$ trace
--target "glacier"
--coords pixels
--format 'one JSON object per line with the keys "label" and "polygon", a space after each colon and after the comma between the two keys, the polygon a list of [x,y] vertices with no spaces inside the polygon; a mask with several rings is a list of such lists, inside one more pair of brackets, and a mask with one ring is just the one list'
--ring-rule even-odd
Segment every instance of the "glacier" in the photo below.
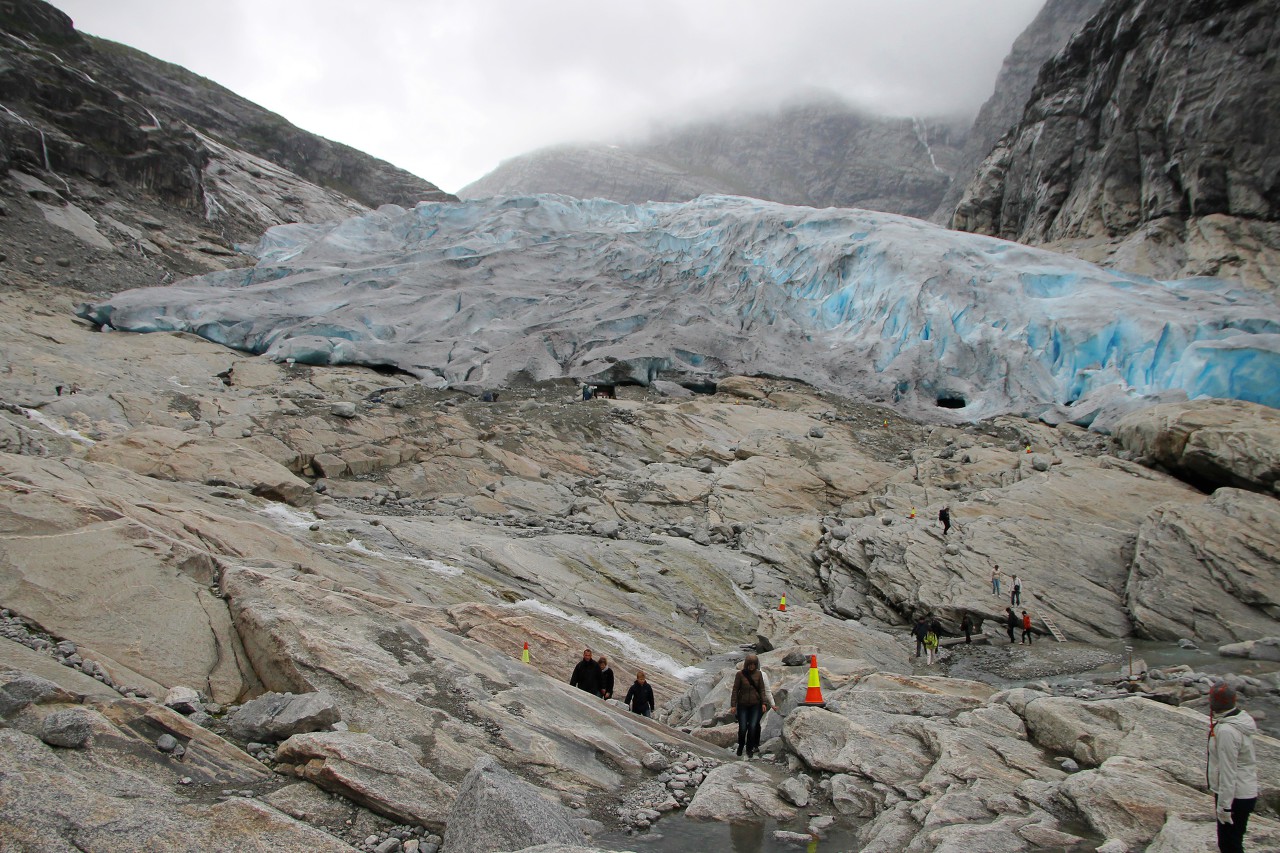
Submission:
{"label": "glacier", "polygon": [[1280,406],[1280,309],[1274,295],[1211,279],[1160,281],[1114,271],[1041,249],[949,230],[907,217],[853,209],[811,209],[728,196],[704,196],[690,202],[638,205],[543,195],[382,207],[336,223],[274,226],[253,249],[254,267],[216,272],[167,286],[125,291],[76,311],[101,327],[134,332],[187,331],[235,349],[308,364],[356,364],[399,368],[438,388],[465,384],[498,387],[514,377],[648,384],[659,378],[702,384],[733,373],[788,377],[843,394],[888,403],[911,415],[957,421],[1010,412],[1097,426],[1128,409],[1168,399],[1220,397]]}

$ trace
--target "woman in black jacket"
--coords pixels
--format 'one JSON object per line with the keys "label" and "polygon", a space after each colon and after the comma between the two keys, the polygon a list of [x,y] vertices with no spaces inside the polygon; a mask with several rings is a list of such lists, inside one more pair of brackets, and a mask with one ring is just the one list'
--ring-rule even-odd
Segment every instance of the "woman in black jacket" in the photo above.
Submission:
{"label": "woman in black jacket", "polygon": [[627,692],[624,702],[633,713],[651,718],[655,705],[654,695],[651,685],[647,683],[646,674],[642,670],[637,672],[635,680]]}
{"label": "woman in black jacket", "polygon": [[599,659],[598,692],[601,697],[607,700],[612,698],[614,690],[614,675],[605,656],[601,655]]}

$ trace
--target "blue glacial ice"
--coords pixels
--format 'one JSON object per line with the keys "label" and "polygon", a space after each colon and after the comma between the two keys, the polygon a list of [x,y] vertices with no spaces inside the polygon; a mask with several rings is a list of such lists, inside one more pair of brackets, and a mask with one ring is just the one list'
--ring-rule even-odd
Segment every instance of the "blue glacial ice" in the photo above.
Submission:
{"label": "blue glacial ice", "polygon": [[[128,332],[185,330],[237,349],[313,364],[390,365],[438,386],[466,383],[498,385],[513,375],[647,383],[657,378],[700,379],[735,373],[793,377],[833,391],[891,402],[906,412],[967,420],[1014,411],[1088,422],[1102,412],[1171,398],[1225,397],[1280,406],[1280,311],[1273,296],[1206,279],[1164,282],[1123,274],[1052,252],[943,229],[911,218],[860,210],[799,208],[735,197],[705,196],[688,203],[637,205],[547,195],[382,208],[327,225],[284,225],[270,229],[255,249],[256,267],[208,274],[170,286],[130,291],[80,309],[81,317]],[[939,400],[961,408],[942,413]]]}

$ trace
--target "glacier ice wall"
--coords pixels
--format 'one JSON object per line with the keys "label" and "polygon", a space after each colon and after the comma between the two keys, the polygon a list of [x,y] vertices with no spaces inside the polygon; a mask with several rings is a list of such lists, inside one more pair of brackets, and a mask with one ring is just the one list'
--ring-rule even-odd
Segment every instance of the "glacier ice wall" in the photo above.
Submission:
{"label": "glacier ice wall", "polygon": [[172,286],[129,291],[79,310],[90,321],[129,331],[185,330],[237,349],[315,364],[393,365],[437,385],[468,382],[498,385],[513,374],[646,383],[661,375],[678,379],[740,373],[789,376],[832,390],[888,401],[916,414],[937,413],[940,399],[961,407],[951,417],[973,419],[1003,412],[1053,413],[1086,422],[1104,406],[1180,396],[1237,398],[1280,407],[1280,310],[1273,295],[1238,290],[1214,279],[1162,282],[1109,271],[1075,259],[999,240],[950,231],[906,217],[858,210],[799,208],[735,197],[707,196],[680,204],[628,205],[554,195],[384,207],[331,225],[281,225],[268,231],[255,250],[257,266],[196,277]]}

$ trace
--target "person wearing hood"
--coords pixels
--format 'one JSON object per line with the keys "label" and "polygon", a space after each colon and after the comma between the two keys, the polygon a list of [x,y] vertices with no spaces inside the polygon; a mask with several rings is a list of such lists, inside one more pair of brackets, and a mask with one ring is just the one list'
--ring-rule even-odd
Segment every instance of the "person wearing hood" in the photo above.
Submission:
{"label": "person wearing hood", "polygon": [[582,658],[575,667],[571,676],[570,685],[593,695],[598,695],[600,687],[600,670],[598,665],[592,658],[592,650],[588,648],[584,650]]}
{"label": "person wearing hood", "polygon": [[748,654],[741,669],[736,673],[732,689],[730,713],[735,714],[738,724],[737,756],[742,756],[745,747],[747,760],[752,759],[758,749],[761,735],[761,722],[766,706],[777,711],[767,680],[760,669],[758,655]]}
{"label": "person wearing hood", "polygon": [[1249,817],[1256,805],[1259,791],[1254,743],[1257,727],[1251,715],[1236,706],[1236,691],[1224,683],[1220,683],[1211,688],[1209,696],[1211,714],[1208,740],[1206,776],[1209,790],[1216,796],[1217,837],[1219,853],[1243,853],[1243,841]]}
{"label": "person wearing hood", "polygon": [[597,689],[598,695],[607,700],[612,698],[614,690],[614,674],[610,667],[606,656],[602,655],[598,658],[599,671],[598,674],[598,685]]}

